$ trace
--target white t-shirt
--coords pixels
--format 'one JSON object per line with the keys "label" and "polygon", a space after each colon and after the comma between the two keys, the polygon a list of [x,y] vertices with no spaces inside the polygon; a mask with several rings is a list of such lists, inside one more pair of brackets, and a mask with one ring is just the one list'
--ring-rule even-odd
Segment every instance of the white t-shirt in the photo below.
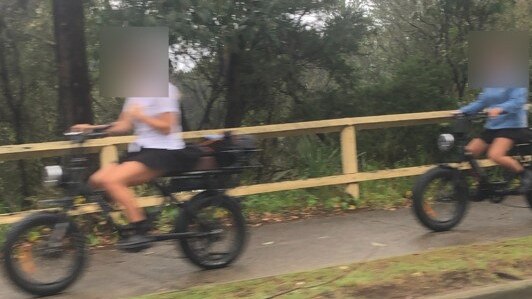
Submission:
{"label": "white t-shirt", "polygon": [[141,147],[144,148],[171,149],[181,149],[186,147],[181,135],[182,129],[180,121],[179,96],[179,92],[177,87],[169,82],[169,97],[127,97],[122,111],[127,111],[131,105],[136,105],[140,106],[144,114],[150,117],[155,117],[163,113],[171,112],[176,113],[177,121],[173,126],[170,134],[166,135],[158,131],[144,122],[134,120],[134,133],[137,137],[133,143],[129,144],[128,151],[133,152],[139,151]]}

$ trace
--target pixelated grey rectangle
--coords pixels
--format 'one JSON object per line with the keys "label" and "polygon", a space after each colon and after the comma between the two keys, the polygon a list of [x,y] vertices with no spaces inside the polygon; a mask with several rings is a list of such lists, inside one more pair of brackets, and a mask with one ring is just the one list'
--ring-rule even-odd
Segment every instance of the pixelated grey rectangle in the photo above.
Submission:
{"label": "pixelated grey rectangle", "polygon": [[100,39],[101,43],[100,54],[100,94],[105,97],[167,97],[169,74],[168,70],[169,52],[169,32],[167,27],[106,27],[101,33]]}
{"label": "pixelated grey rectangle", "polygon": [[529,36],[527,32],[478,32],[471,32],[469,36],[469,63],[468,67],[469,85],[470,88],[500,87],[510,88],[515,87],[529,87]]}

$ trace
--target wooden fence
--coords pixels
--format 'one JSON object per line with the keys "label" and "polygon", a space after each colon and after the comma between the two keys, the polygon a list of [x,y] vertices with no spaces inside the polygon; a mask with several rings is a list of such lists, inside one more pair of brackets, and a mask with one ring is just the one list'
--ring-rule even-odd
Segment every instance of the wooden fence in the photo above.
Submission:
{"label": "wooden fence", "polygon": [[[224,131],[230,130],[235,134],[252,134],[262,139],[280,137],[321,133],[340,133],[341,147],[341,154],[343,173],[337,175],[298,180],[242,186],[229,190],[228,194],[238,196],[315,187],[338,185],[346,185],[346,192],[355,197],[359,197],[359,187],[357,183],[373,180],[403,177],[419,175],[433,166],[421,166],[365,172],[358,172],[357,149],[357,132],[362,130],[442,123],[450,120],[451,111],[438,111],[434,112],[413,113],[314,121],[227,129],[196,131],[183,133],[183,138],[188,141],[198,140],[203,136],[210,134],[218,134]],[[0,146],[0,161],[27,159],[61,156],[74,146],[69,141]],[[133,139],[132,135],[123,137],[112,137],[87,141],[85,146],[88,153],[100,153],[101,163],[105,164],[118,159],[118,151],[124,149]],[[0,215],[0,224],[12,223],[35,211],[24,212]],[[145,207],[154,205],[160,202],[161,198],[155,197],[145,197],[139,199],[139,205]],[[80,214],[98,212],[98,207],[94,204],[87,204],[78,208],[75,213]]]}

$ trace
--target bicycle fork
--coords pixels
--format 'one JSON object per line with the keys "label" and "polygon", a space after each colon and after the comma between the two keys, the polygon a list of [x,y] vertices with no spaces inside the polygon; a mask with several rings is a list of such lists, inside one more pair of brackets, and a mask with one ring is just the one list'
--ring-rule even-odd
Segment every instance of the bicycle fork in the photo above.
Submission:
{"label": "bicycle fork", "polygon": [[464,155],[465,159],[470,165],[471,167],[470,172],[472,175],[477,181],[481,186],[486,184],[488,182],[488,178],[486,173],[483,169],[479,164],[477,160],[473,157],[473,155],[469,153],[465,153]]}

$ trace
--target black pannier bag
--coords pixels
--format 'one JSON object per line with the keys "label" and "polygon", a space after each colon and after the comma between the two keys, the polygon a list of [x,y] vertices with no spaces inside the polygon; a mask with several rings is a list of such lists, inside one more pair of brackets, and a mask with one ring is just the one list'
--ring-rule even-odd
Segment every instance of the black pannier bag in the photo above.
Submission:
{"label": "black pannier bag", "polygon": [[244,169],[257,166],[251,165],[251,160],[253,153],[257,152],[257,142],[255,137],[250,135],[234,135],[230,132],[226,132],[222,135],[210,136],[205,137],[201,142],[186,145],[190,150],[197,151],[201,156],[193,169],[189,172],[179,175],[172,179],[172,183],[182,191],[207,189],[211,188],[218,189],[224,189],[236,187],[240,180],[240,174]]}
{"label": "black pannier bag", "polygon": [[225,132],[223,136],[207,137],[197,145],[202,150],[205,155],[210,155],[215,158],[216,164],[216,168],[220,169],[229,168],[240,168],[249,165],[252,154],[257,151],[257,143],[255,137],[250,135],[234,135],[229,132]]}

